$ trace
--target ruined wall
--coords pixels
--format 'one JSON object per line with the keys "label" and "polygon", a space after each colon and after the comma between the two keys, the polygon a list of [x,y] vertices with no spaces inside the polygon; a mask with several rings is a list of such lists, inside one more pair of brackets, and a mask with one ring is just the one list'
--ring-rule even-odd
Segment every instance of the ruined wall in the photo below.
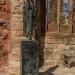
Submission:
{"label": "ruined wall", "polygon": [[[43,7],[43,6],[45,7],[44,5],[42,6],[40,4],[41,8],[40,7],[39,9],[39,2],[37,2],[38,6],[37,7],[37,18],[36,18],[38,23],[36,24],[37,28],[36,31],[37,29],[37,33],[38,37],[41,35],[40,39],[39,37],[41,44],[40,42],[40,47],[43,47],[40,49],[40,53],[43,58],[43,60],[42,64],[44,63],[45,68],[43,69],[46,69],[46,67],[50,68],[52,64],[53,65],[62,64],[63,60],[62,62],[62,55],[64,48],[69,47],[70,47],[70,45],[71,43],[74,48],[75,48],[75,36],[73,33],[71,36],[71,33],[67,34],[63,33],[65,34],[59,34],[57,28],[58,27],[53,27],[52,31],[54,30],[54,32],[48,32],[47,31],[45,32],[46,19],[45,18],[46,15],[44,14],[47,13],[43,11],[41,12],[43,13],[39,14],[40,13],[40,9],[43,10],[44,9],[47,10],[44,8]],[[9,27],[10,31],[8,32],[10,32],[9,36],[10,40],[9,39],[9,44],[5,43],[8,45],[10,45],[8,57],[8,62],[7,66],[3,67],[0,68],[0,75],[21,75],[21,43],[23,36],[23,5],[24,1],[22,0],[10,0],[11,4],[10,3],[11,10],[10,23]],[[69,18],[70,22],[69,20],[70,23],[68,24],[72,24],[72,15],[70,15],[70,20]],[[48,30],[51,31],[51,28]],[[42,15],[42,16],[40,19],[41,14]],[[54,24],[50,25],[53,26],[53,25]],[[7,48],[7,47],[8,46],[4,47]],[[68,44],[67,46],[65,45]],[[45,4],[45,2],[43,3]],[[41,50],[42,48],[42,52]],[[7,59],[6,57],[5,59]]]}
{"label": "ruined wall", "polygon": [[[68,25],[64,25],[66,24],[62,25],[62,23],[60,21],[61,12],[60,11],[60,5],[61,7],[60,3],[56,3],[59,4],[59,8],[57,5],[57,22],[55,22],[56,26],[56,28],[55,25],[51,23],[47,23],[48,25],[48,32],[46,29],[45,36],[41,36],[41,51],[42,51],[41,55],[43,60],[41,61],[44,61],[43,65],[41,69],[42,70],[44,71],[45,70],[51,67],[51,66],[58,65],[63,65],[63,55],[64,49],[70,49],[70,47],[73,47],[75,50],[75,40],[74,42],[75,38],[75,33],[71,31],[74,31],[73,24],[73,17],[71,17],[75,15],[73,15],[72,4],[72,0],[71,1],[69,0],[69,10],[68,15],[69,13],[68,20]],[[43,25],[44,27],[44,23],[45,22],[41,21]],[[53,30],[54,27],[56,29]],[[60,0],[57,1],[60,2]],[[40,28],[43,29],[43,27]]]}
{"label": "ruined wall", "polygon": [[9,75],[21,75],[21,70],[20,72],[21,66],[21,39],[23,35],[23,0],[11,0],[11,51],[9,57],[9,69],[8,73],[9,71]]}
{"label": "ruined wall", "polygon": [[[2,62],[4,66],[1,65],[0,70],[0,75],[21,75],[21,69],[20,71],[21,67],[21,49],[20,45],[21,47],[21,42],[23,34],[23,0],[0,0],[0,17],[1,17],[0,22],[1,22],[3,23],[1,23],[0,24],[1,27],[1,24],[7,24],[5,23],[4,23],[5,20],[6,23],[6,21],[6,19],[9,24],[7,26],[6,26],[9,30],[9,35],[10,35],[8,39],[8,44],[6,41],[5,44],[5,49],[4,50],[8,48],[9,46],[8,59],[7,57],[1,58],[3,59],[3,62]],[[4,14],[2,15],[1,14],[1,5],[2,6],[4,7],[2,9],[2,10],[6,11],[6,15],[5,12],[2,12]],[[4,6],[3,5],[4,3],[3,4],[4,1],[8,2],[7,6]],[[5,37],[7,33],[8,34],[6,31],[7,30],[4,31],[4,35]],[[8,63],[9,64],[4,64],[4,60],[5,62],[7,59]],[[11,10],[10,14],[9,16],[9,12],[7,11]],[[9,22],[9,18],[10,19],[10,23]],[[1,62],[2,60],[0,60],[0,64]],[[2,16],[4,16],[3,18]],[[1,19],[5,19],[3,20]],[[6,61],[5,63],[7,63]]]}
{"label": "ruined wall", "polygon": [[8,69],[9,64],[9,60],[10,46],[10,38],[11,26],[10,22],[11,10],[11,5],[10,0],[0,0],[0,74],[5,73],[6,74],[9,68]]}

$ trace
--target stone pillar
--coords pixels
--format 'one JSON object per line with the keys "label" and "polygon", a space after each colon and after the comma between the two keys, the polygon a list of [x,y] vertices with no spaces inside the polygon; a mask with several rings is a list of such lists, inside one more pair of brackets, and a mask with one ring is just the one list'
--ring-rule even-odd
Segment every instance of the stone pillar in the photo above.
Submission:
{"label": "stone pillar", "polygon": [[22,75],[38,75],[39,73],[39,67],[38,69],[39,65],[38,67],[39,63],[39,49],[37,41],[31,40],[23,40],[22,43],[22,47],[21,45],[22,49]]}
{"label": "stone pillar", "polygon": [[68,22],[70,30],[71,34],[73,30],[72,29],[72,24],[73,26],[72,19],[73,15],[72,17],[73,9],[73,0],[69,0],[69,13]]}
{"label": "stone pillar", "polygon": [[9,74],[7,75],[21,75],[21,39],[23,35],[23,2],[24,4],[23,0],[11,0],[11,47],[10,51],[11,49],[9,56],[9,72],[8,70]]}
{"label": "stone pillar", "polygon": [[58,30],[58,34],[60,31],[59,27],[60,28],[59,26],[60,22],[60,0],[58,0],[57,4],[58,2],[57,6],[58,4],[57,9],[57,20]]}

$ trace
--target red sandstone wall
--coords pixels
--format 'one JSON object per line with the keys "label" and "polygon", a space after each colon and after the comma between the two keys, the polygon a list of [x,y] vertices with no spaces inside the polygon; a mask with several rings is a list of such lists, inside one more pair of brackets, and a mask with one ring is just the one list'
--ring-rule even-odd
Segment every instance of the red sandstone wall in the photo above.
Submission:
{"label": "red sandstone wall", "polygon": [[[22,54],[20,54],[21,48],[20,49],[21,44],[20,41],[22,40],[21,38],[23,35],[23,0],[0,0],[0,75],[19,75],[21,74],[20,70],[21,64],[20,66],[21,59],[20,55]],[[6,24],[6,28],[5,26]]]}
{"label": "red sandstone wall", "polygon": [[10,0],[0,0],[0,74],[3,70],[3,73],[6,73],[8,70],[9,61],[9,57],[7,56],[9,56],[10,48],[10,30],[11,24],[10,23],[11,9],[11,4]]}

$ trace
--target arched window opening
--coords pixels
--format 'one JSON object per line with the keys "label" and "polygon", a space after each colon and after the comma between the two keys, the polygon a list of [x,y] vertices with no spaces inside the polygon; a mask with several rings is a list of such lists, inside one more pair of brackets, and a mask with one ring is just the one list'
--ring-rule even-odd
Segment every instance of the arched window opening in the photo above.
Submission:
{"label": "arched window opening", "polygon": [[68,25],[68,11],[69,5],[67,4],[69,4],[68,0],[62,0],[61,3],[61,11],[60,24],[63,25]]}
{"label": "arched window opening", "polygon": [[46,2],[47,6],[47,24],[46,22],[47,26],[47,31],[50,32],[57,32],[58,29],[57,24],[57,0],[47,0],[47,4]]}
{"label": "arched window opening", "polygon": [[69,0],[61,0],[60,9],[60,22],[59,31],[62,33],[69,33],[70,32],[69,19],[69,14],[70,16],[69,11]]}
{"label": "arched window opening", "polygon": [[63,0],[63,14],[65,22],[65,25],[68,25],[68,0]]}
{"label": "arched window opening", "polygon": [[67,17],[68,15],[68,0],[63,0],[63,16]]}

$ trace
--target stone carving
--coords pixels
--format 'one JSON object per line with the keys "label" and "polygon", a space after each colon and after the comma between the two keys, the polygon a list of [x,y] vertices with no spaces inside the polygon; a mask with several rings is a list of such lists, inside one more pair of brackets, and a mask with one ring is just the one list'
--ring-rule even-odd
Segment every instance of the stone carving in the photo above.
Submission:
{"label": "stone carving", "polygon": [[10,0],[0,0],[0,67],[5,64],[7,63],[8,56],[9,46],[8,48],[9,43],[8,45],[9,39],[9,32],[8,28],[10,24],[9,21],[10,23],[10,16],[9,18],[10,12],[10,7],[9,9],[10,5],[9,7],[10,3],[9,5],[8,2]]}

